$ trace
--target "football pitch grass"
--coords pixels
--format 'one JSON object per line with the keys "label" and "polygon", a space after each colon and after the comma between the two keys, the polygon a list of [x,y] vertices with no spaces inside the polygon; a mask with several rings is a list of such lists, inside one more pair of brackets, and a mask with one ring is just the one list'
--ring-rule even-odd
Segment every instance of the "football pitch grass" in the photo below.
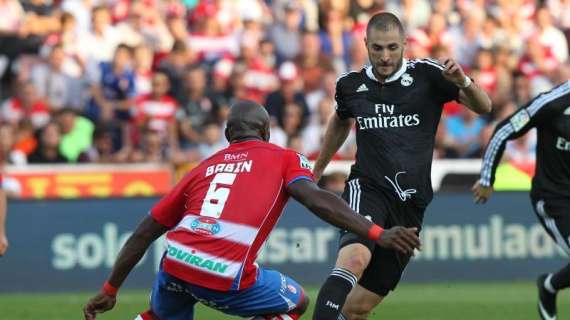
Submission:
{"label": "football pitch grass", "polygon": [[[452,283],[430,284],[403,284],[380,305],[369,319],[391,319],[437,320],[456,319],[466,320],[517,319],[539,319],[537,312],[537,292],[534,282],[517,282],[515,283]],[[83,319],[81,308],[92,293],[66,293],[64,294],[0,294],[0,320],[24,320],[31,319],[54,320],[68,320]],[[97,317],[97,319],[116,320],[133,319],[139,311],[146,309],[148,302],[148,291],[133,291],[125,290],[119,293],[117,306],[111,311]],[[241,319],[224,315],[200,305],[195,314],[196,320]],[[559,319],[570,319],[570,293],[563,292],[558,296],[559,312]],[[302,319],[311,319],[313,306],[318,288],[312,287],[307,291],[312,300],[309,310]]]}

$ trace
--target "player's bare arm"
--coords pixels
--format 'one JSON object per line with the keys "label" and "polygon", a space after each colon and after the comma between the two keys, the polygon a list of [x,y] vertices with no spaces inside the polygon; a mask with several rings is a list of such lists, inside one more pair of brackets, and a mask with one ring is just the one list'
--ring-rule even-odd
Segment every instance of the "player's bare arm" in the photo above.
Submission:
{"label": "player's bare arm", "polygon": [[320,179],[324,170],[334,155],[346,140],[352,127],[354,126],[354,119],[350,118],[346,119],[342,119],[335,113],[333,113],[328,122],[323,141],[321,150],[315,164],[313,171],[314,176],[317,181]]}
{"label": "player's bare arm", "polygon": [[0,256],[2,256],[6,253],[9,244],[8,241],[5,228],[6,213],[7,209],[6,202],[6,195],[4,190],[0,189]]}
{"label": "player's bare arm", "polygon": [[133,234],[127,241],[119,253],[111,274],[105,285],[103,291],[91,299],[84,307],[84,315],[86,320],[91,320],[96,318],[96,314],[105,312],[113,308],[116,302],[116,291],[121,285],[134,267],[140,260],[150,245],[158,238],[168,230],[165,226],[161,225],[148,215],[139,225]]}
{"label": "player's bare arm", "polygon": [[[300,180],[288,186],[288,191],[291,196],[305,206],[312,212],[322,219],[340,228],[348,230],[364,238],[370,238],[372,229],[381,230],[375,224],[362,216],[354,212],[342,199],[330,192],[319,188],[316,184],[311,181],[305,180]],[[394,227],[383,231],[378,239],[376,240],[379,246],[396,250],[412,256],[414,249],[420,249],[420,240],[417,234],[417,228]]]}
{"label": "player's bare arm", "polygon": [[444,69],[442,73],[444,78],[458,86],[460,88],[459,97],[460,102],[476,113],[481,114],[490,112],[492,109],[491,101],[488,95],[475,83],[468,77],[466,75],[460,65],[454,59],[444,59],[442,62]]}

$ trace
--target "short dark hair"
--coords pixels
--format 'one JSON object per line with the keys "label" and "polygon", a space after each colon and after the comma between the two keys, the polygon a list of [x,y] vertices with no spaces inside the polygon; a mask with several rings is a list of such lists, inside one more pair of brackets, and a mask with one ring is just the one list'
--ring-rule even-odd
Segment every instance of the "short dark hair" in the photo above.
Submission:
{"label": "short dark hair", "polygon": [[379,12],[371,17],[368,23],[366,31],[366,35],[368,36],[370,31],[372,28],[383,31],[388,31],[394,28],[397,28],[403,38],[405,34],[404,29],[402,24],[398,17],[392,13],[388,12]]}

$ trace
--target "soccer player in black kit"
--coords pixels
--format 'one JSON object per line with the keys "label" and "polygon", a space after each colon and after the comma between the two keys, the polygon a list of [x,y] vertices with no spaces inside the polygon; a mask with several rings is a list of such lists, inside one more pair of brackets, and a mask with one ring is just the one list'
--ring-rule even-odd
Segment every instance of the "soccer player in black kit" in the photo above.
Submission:
{"label": "soccer player in black kit", "polygon": [[[396,226],[421,227],[424,210],[433,197],[430,177],[435,135],[442,111],[443,103],[456,99],[477,113],[485,113],[491,110],[490,98],[465,75],[460,66],[452,59],[447,59],[441,64],[433,60],[408,60],[404,59],[405,35],[401,22],[394,14],[382,12],[372,16],[367,26],[365,43],[371,65],[343,75],[336,81],[336,110],[328,124],[321,152],[315,164],[314,173],[318,179],[335,153],[345,140],[352,127],[356,125],[357,149],[356,160],[346,184],[343,197],[355,211],[383,227]],[[399,254],[392,250],[384,250],[366,239],[341,230],[340,247],[335,267],[321,288],[315,306],[314,319],[324,320],[345,319],[367,319],[368,315],[397,284],[412,254]]]}
{"label": "soccer player in black kit", "polygon": [[[537,136],[536,167],[530,194],[534,210],[541,223],[551,237],[566,253],[570,254],[570,102],[570,81],[566,81],[550,91],[540,94],[505,120],[498,124],[485,152],[480,178],[476,183],[473,188],[476,203],[485,203],[492,194],[496,168],[501,158],[507,140],[518,138],[526,133],[532,128],[537,128]],[[556,319],[556,296],[559,289],[570,287],[570,263],[557,272],[539,276],[537,283],[539,292],[539,302],[538,307],[541,318],[547,320]]]}

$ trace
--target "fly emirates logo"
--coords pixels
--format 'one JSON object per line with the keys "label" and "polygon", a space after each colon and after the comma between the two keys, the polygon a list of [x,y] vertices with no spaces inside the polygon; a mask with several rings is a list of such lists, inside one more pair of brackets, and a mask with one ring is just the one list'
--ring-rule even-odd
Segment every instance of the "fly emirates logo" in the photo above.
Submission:
{"label": "fly emirates logo", "polygon": [[406,115],[402,114],[396,115],[394,113],[395,105],[391,104],[376,104],[374,105],[376,116],[372,117],[355,117],[360,130],[364,130],[368,129],[389,128],[414,127],[420,124],[419,114],[410,114]]}

